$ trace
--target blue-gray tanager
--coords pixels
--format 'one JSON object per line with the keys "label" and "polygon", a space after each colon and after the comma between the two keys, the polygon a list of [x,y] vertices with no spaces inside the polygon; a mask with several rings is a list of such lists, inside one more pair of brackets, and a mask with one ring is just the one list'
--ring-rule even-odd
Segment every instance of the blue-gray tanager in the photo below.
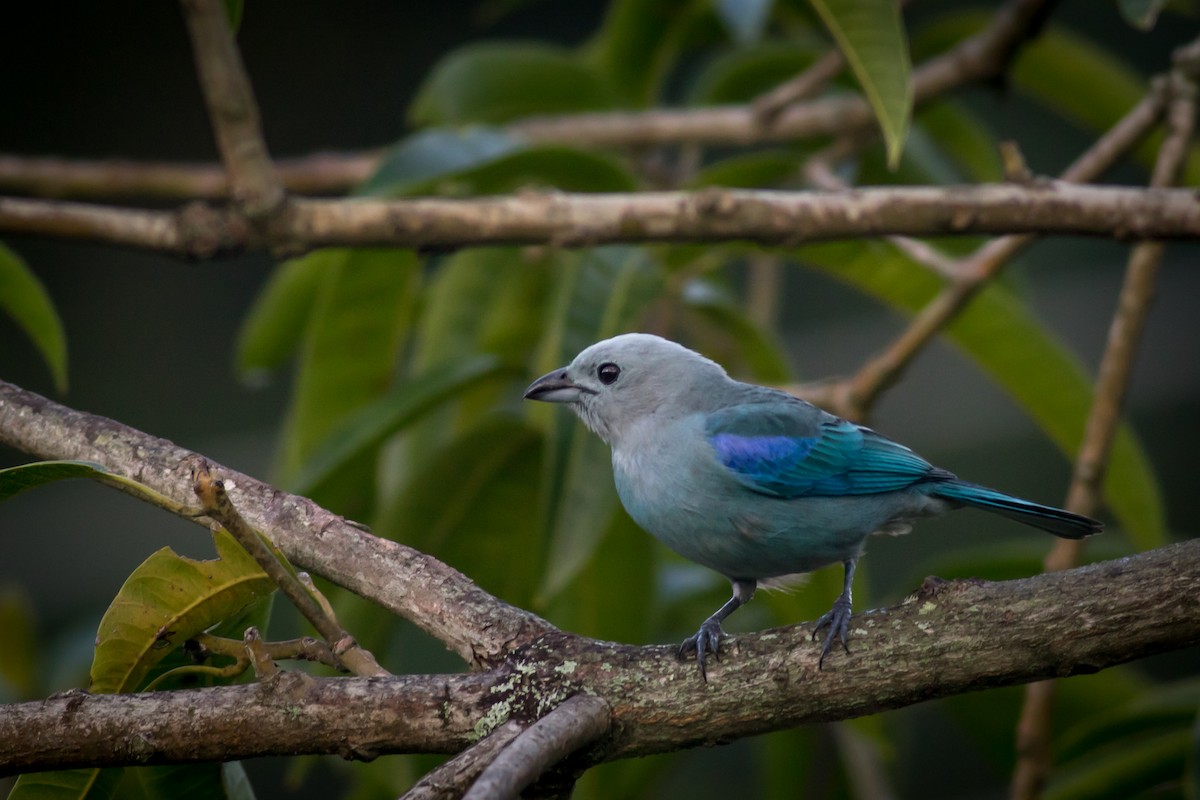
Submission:
{"label": "blue-gray tanager", "polygon": [[718,655],[722,621],[752,597],[760,581],[805,572],[839,562],[844,566],[844,591],[817,624],[813,637],[828,628],[819,663],[823,663],[836,640],[847,650],[854,570],[868,536],[874,533],[905,533],[916,519],[967,505],[991,511],[1073,540],[1099,532],[1102,525],[1093,519],[1028,501],[961,480],[870,429],[832,415],[785,392],[732,380],[720,365],[676,343],[649,334],[619,335],[586,348],[567,366],[539,378],[525,392],[524,398],[566,404],[611,448],[616,490],[626,510],[640,526],[678,553],[729,578],[733,596],[679,647],[680,658],[694,651],[703,676],[707,654]]}

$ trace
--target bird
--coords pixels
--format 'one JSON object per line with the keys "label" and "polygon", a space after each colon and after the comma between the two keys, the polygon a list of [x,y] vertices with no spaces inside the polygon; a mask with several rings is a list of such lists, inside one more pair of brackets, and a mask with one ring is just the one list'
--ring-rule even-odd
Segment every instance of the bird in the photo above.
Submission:
{"label": "bird", "polygon": [[567,405],[591,431],[610,446],[616,492],[632,520],[671,550],[726,577],[732,585],[732,596],[677,649],[680,660],[695,654],[702,679],[707,682],[707,658],[719,658],[723,621],[752,598],[758,586],[840,563],[844,570],[843,590],[812,632],[813,640],[826,631],[817,668],[822,669],[836,641],[848,654],[854,572],[869,535],[907,533],[915,520],[966,506],[993,512],[1064,538],[1077,539],[1101,532],[1100,521],[962,480],[925,460],[912,450],[864,426],[829,413],[782,390],[736,381],[718,363],[673,341],[648,333],[626,333],[587,346],[567,365],[538,378],[525,390],[524,399]]}

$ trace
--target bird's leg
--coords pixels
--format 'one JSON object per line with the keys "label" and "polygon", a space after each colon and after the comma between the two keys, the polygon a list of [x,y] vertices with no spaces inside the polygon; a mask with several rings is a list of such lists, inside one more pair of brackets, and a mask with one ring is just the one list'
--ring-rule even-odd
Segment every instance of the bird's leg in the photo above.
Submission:
{"label": "bird's leg", "polygon": [[831,650],[835,641],[840,641],[846,653],[850,652],[848,646],[848,631],[852,613],[852,585],[857,559],[843,561],[844,571],[844,583],[843,592],[835,601],[831,609],[819,619],[812,635],[814,641],[825,627],[829,629],[823,645],[818,667],[822,670],[824,660]]}
{"label": "bird's leg", "polygon": [[706,660],[708,652],[719,658],[719,639],[724,635],[720,623],[753,597],[757,584],[754,579],[732,579],[733,594],[730,599],[717,611],[704,621],[696,634],[683,642],[676,655],[682,660],[691,652],[695,652],[702,677],[707,682],[706,669]]}

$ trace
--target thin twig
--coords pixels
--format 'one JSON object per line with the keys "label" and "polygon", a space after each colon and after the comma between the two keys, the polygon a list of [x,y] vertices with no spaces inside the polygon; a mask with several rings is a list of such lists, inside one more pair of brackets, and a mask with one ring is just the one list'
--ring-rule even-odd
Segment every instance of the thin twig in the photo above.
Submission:
{"label": "thin twig", "polygon": [[[204,514],[224,527],[255,560],[289,600],[325,639],[335,657],[355,674],[365,676],[390,674],[378,664],[370,652],[358,645],[355,639],[336,622],[308,592],[288,567],[280,561],[263,540],[260,534],[243,519],[229,498],[222,481],[214,479],[206,464],[202,464],[194,473],[194,490],[203,507]],[[247,640],[248,651],[253,659],[260,651],[266,659],[266,650]],[[260,666],[261,659],[256,659],[256,671]]]}
{"label": "thin twig", "polygon": [[229,176],[234,199],[252,220],[263,219],[280,207],[285,198],[283,187],[275,173],[262,133],[258,108],[229,24],[225,4],[220,0],[182,0],[192,44],[195,64],[222,159]]}
{"label": "thin twig", "polygon": [[581,693],[566,700],[519,735],[491,762],[464,796],[462,800],[509,800],[533,783],[551,767],[570,754],[603,736],[611,724],[611,711],[605,700]]}
{"label": "thin twig", "polygon": [[[343,668],[333,656],[327,644],[313,637],[306,636],[288,640],[261,642],[265,651],[273,660],[305,660],[323,664],[334,669]],[[196,657],[202,659],[212,654],[235,658],[246,657],[245,642],[217,636],[209,633],[200,633],[190,640],[194,649]]]}
{"label": "thin twig", "polygon": [[[1132,371],[1154,295],[1164,244],[1154,241],[1137,244],[1130,253],[1123,286],[1109,330],[1107,344],[1100,365],[1094,397],[1065,503],[1067,509],[1085,515],[1094,515],[1101,502],[1103,482],[1131,379]],[[1011,800],[1034,800],[1040,796],[1052,766],[1050,732],[1055,685],[1051,680],[1028,684],[1016,732],[1017,758],[1010,791]],[[1167,135],[1159,151],[1150,183],[1157,188],[1175,184],[1184,163],[1194,128],[1197,109],[1197,85],[1178,73],[1171,82],[1171,97],[1167,119]],[[1082,550],[1081,543],[1059,541],[1044,560],[1046,571],[1067,570],[1078,563]]]}

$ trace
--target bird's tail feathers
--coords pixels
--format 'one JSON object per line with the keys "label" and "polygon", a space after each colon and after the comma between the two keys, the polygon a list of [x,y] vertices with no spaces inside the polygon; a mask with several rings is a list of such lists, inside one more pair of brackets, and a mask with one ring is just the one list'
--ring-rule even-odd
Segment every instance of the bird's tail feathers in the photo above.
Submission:
{"label": "bird's tail feathers", "polygon": [[1061,509],[1032,502],[1015,497],[978,485],[956,480],[938,483],[931,487],[930,494],[943,499],[993,512],[1030,526],[1036,527],[1063,538],[1078,539],[1098,533],[1102,530],[1102,523],[1090,518]]}

